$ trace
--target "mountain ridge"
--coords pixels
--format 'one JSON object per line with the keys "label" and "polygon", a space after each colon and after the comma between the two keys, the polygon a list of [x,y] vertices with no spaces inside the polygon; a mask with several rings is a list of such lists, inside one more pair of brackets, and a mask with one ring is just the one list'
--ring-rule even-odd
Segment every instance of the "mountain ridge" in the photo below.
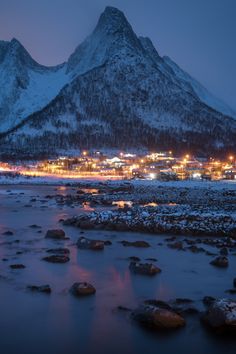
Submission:
{"label": "mountain ridge", "polygon": [[[50,68],[42,66],[40,70],[40,80],[51,83],[52,88],[49,96],[42,99],[40,95],[45,89],[45,83],[38,85],[38,71],[33,67],[33,74],[28,68],[25,77],[29,76],[29,82],[20,91],[20,98],[23,90],[27,91],[32,82],[32,75],[36,75],[36,79],[40,104],[33,106],[34,110],[27,115],[23,116],[6,131],[2,130],[1,148],[25,153],[29,152],[29,145],[36,155],[48,150],[50,145],[52,154],[64,147],[69,148],[98,147],[135,147],[158,148],[175,146],[179,149],[192,146],[197,152],[206,148],[213,150],[227,149],[232,148],[236,130],[236,121],[229,116],[225,115],[210,107],[208,103],[217,104],[207,90],[188,74],[181,69],[167,57],[161,57],[149,38],[137,37],[125,16],[120,10],[108,6],[102,14],[94,31],[76,49],[64,64]],[[0,83],[1,81],[1,47],[7,46],[0,41]],[[30,97],[34,104],[34,93]],[[208,140],[203,144],[204,137]]]}

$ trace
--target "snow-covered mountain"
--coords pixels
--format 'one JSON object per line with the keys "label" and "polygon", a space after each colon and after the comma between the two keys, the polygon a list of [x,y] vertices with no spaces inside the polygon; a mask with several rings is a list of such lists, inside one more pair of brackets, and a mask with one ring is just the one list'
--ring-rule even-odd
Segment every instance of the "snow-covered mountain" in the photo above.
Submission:
{"label": "snow-covered mountain", "polygon": [[14,127],[21,122],[24,118],[46,106],[59,92],[62,87],[67,83],[66,66],[62,65],[51,68],[45,67],[36,63],[22,45],[15,38],[10,42],[0,41],[0,132],[4,132]]}
{"label": "snow-covered mountain", "polygon": [[107,7],[101,16],[93,33],[78,47],[65,64],[54,68],[46,68],[36,63],[15,39],[10,43],[2,42],[0,46],[0,83],[4,82],[5,72],[11,73],[11,80],[5,81],[9,95],[6,96],[6,89],[0,94],[5,94],[5,100],[0,101],[8,106],[0,117],[1,131],[11,128],[10,132],[1,139],[1,149],[35,154],[33,155],[55,153],[60,149],[115,147],[124,149],[138,147],[184,150],[189,149],[200,152],[233,148],[236,135],[236,121],[228,113],[233,113],[217,100],[203,87],[168,58],[160,56],[149,38],[138,38],[122,12],[112,7]]}

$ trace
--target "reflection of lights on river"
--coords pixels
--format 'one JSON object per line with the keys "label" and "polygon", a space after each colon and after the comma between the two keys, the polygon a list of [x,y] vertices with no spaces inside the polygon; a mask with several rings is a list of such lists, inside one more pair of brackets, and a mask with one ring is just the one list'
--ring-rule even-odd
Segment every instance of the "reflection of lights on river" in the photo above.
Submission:
{"label": "reflection of lights on river", "polygon": [[113,201],[112,204],[113,205],[117,206],[119,208],[125,208],[126,206],[131,207],[132,207],[133,203],[132,201]]}

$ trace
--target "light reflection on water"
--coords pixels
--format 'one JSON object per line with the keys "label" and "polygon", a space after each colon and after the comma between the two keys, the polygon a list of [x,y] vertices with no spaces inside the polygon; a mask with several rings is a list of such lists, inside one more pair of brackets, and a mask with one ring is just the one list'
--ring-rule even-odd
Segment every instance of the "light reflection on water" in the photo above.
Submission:
{"label": "light reflection on water", "polygon": [[119,208],[124,208],[128,206],[128,207],[132,207],[133,203],[132,201],[125,201],[122,200],[118,201],[113,201],[112,204],[113,205]]}
{"label": "light reflection on water", "polygon": [[99,193],[99,189],[91,188],[83,188],[81,189],[84,193],[97,194]]}
{"label": "light reflection on water", "polygon": [[82,206],[85,212],[86,211],[93,211],[96,210],[92,207],[91,206],[90,202],[84,202],[83,201]]}
{"label": "light reflection on water", "polygon": [[154,207],[158,206],[158,203],[152,202],[142,205],[145,207],[149,206]]}

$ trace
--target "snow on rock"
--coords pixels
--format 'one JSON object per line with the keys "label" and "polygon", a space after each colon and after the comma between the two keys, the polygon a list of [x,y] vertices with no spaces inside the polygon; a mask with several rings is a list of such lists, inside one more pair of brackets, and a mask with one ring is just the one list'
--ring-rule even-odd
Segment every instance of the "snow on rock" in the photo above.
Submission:
{"label": "snow on rock", "polygon": [[219,330],[225,332],[231,332],[236,333],[236,302],[228,299],[219,299],[215,301],[214,301],[206,313],[203,318],[204,322],[214,329]]}

